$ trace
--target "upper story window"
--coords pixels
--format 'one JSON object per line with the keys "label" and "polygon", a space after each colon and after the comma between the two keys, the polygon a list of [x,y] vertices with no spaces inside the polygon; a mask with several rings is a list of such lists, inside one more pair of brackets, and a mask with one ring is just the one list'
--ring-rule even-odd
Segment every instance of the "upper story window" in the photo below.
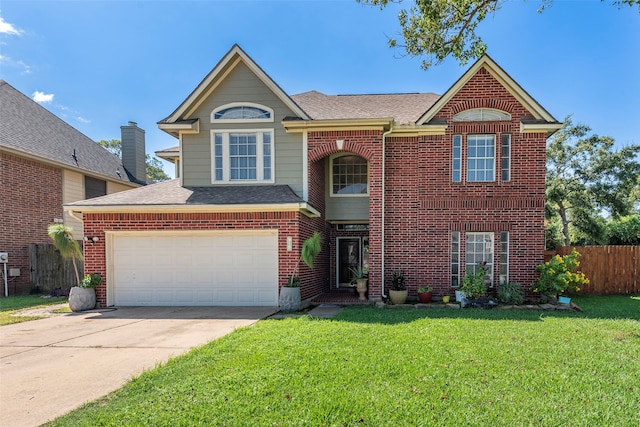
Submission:
{"label": "upper story window", "polygon": [[478,182],[495,181],[495,135],[468,135],[467,140],[467,182]]}
{"label": "upper story window", "polygon": [[249,122],[253,123],[260,122],[274,122],[274,117],[273,110],[270,108],[259,104],[249,103],[231,103],[219,107],[213,110],[211,114],[211,122],[224,123],[230,123]]}
{"label": "upper story window", "polygon": [[368,164],[367,160],[359,156],[353,155],[342,155],[331,159],[331,196],[345,196],[368,195]]}
{"label": "upper story window", "polygon": [[107,194],[106,181],[87,176],[85,174],[84,178],[85,194],[85,199],[88,199],[103,196]]}
{"label": "upper story window", "polygon": [[212,183],[240,183],[255,182],[274,183],[274,146],[273,129],[244,129],[240,130],[212,130]]}
{"label": "upper story window", "polygon": [[500,110],[487,108],[477,108],[463,111],[453,116],[453,122],[462,121],[507,121],[511,120],[511,115],[508,113]]}

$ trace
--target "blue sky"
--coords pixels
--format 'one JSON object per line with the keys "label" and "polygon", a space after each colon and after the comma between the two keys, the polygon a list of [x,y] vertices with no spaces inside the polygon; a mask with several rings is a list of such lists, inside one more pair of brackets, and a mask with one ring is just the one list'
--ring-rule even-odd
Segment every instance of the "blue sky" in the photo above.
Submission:
{"label": "blue sky", "polygon": [[[1,0],[0,13],[0,77],[94,140],[120,138],[120,126],[134,120],[146,131],[147,153],[178,144],[176,140],[158,129],[156,123],[170,114],[236,42],[290,95],[314,89],[328,94],[422,92],[444,93],[471,64],[460,66],[453,58],[427,71],[420,70],[420,59],[403,57],[401,51],[387,48],[387,39],[398,36],[397,4],[383,10],[359,4],[354,0],[234,1],[61,1]],[[612,136],[620,146],[640,142],[640,76],[640,14],[637,8],[618,8],[596,0],[556,0],[549,9],[537,14],[538,0],[508,0],[497,13],[480,24],[478,33],[488,43],[490,56],[559,121],[572,114],[574,122],[585,123],[598,134]]]}

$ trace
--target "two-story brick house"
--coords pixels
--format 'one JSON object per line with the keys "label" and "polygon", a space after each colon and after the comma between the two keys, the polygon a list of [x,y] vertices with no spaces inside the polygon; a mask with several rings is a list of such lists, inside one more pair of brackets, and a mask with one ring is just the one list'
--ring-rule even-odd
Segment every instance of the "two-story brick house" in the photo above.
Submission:
{"label": "two-story brick house", "polygon": [[420,285],[432,284],[437,296],[452,294],[467,269],[486,261],[494,287],[507,280],[529,285],[535,278],[535,266],[543,261],[544,237],[545,146],[547,137],[562,126],[487,55],[481,58],[441,96],[432,93],[329,96],[315,91],[289,96],[241,49],[235,45],[173,113],[158,123],[160,128],[179,139],[179,150],[169,150],[179,169],[175,180],[96,199],[68,204],[65,209],[83,214],[85,231],[101,239],[86,249],[85,272],[102,272],[107,282],[97,293],[101,305],[277,305],[278,293],[298,261],[300,244],[316,230],[324,235],[324,246],[313,270],[301,266],[302,297],[305,301],[332,289],[351,286],[349,267],[362,266],[368,271],[370,301],[385,298],[393,270],[403,269],[412,296]]}

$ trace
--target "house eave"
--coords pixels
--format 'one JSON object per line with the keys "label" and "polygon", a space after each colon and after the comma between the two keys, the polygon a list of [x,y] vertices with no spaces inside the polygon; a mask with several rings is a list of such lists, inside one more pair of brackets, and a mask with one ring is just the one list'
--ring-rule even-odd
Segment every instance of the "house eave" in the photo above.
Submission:
{"label": "house eave", "polygon": [[199,119],[196,119],[192,121],[174,122],[175,123],[164,122],[160,122],[157,124],[158,128],[171,135],[179,139],[179,134],[198,134],[200,130],[199,127]]}
{"label": "house eave", "polygon": [[394,126],[391,131],[387,136],[392,137],[396,136],[399,137],[418,136],[441,135],[445,135],[448,124],[438,124],[436,125],[420,125],[422,126],[408,125]]}
{"label": "house eave", "polygon": [[563,127],[563,123],[524,123],[520,122],[520,133],[546,133],[547,138]]}
{"label": "house eave", "polygon": [[[66,163],[57,161],[44,157],[28,152],[11,148],[6,146],[0,146],[0,152],[5,152],[9,154],[35,161],[55,167],[81,173],[84,175],[103,180],[114,183],[117,183],[130,186],[133,188],[141,187],[142,184],[121,178],[119,179],[115,177],[97,172],[92,170],[79,167],[74,167],[73,165]],[[126,171],[122,170],[122,175],[127,176]]]}
{"label": "house eave", "polygon": [[393,118],[374,118],[372,119],[343,119],[321,120],[289,120],[281,122],[286,131],[290,133],[308,131],[321,131],[334,130],[338,131],[349,130],[381,130],[385,131],[391,128],[393,122]]}
{"label": "house eave", "polygon": [[214,205],[210,204],[194,205],[180,204],[176,205],[160,204],[155,205],[151,204],[141,205],[63,205],[63,209],[68,212],[83,213],[225,213],[248,212],[299,212],[311,218],[315,218],[320,216],[320,212],[306,202],[300,202],[296,203],[276,204],[236,204]]}

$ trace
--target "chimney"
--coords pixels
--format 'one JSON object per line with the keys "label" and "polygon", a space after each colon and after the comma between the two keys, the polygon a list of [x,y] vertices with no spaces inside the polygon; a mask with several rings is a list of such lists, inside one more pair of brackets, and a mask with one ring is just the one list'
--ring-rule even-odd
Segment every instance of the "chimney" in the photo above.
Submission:
{"label": "chimney", "polygon": [[127,126],[121,126],[122,160],[124,167],[128,173],[136,181],[143,183],[147,183],[146,170],[145,131],[137,126],[136,122],[129,121]]}

